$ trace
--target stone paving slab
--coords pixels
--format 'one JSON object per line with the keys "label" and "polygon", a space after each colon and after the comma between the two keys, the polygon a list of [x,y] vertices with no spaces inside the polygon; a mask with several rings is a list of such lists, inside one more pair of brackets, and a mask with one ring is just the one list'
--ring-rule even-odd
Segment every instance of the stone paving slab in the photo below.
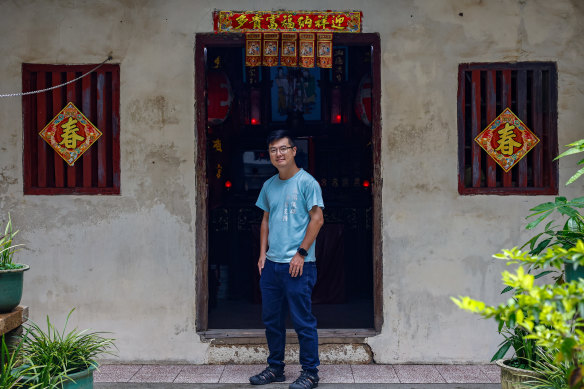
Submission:
{"label": "stone paving slab", "polygon": [[173,382],[176,383],[218,383],[224,371],[225,366],[221,365],[190,365],[182,367],[183,368]]}
{"label": "stone paving slab", "polygon": [[[501,389],[500,384],[495,384],[491,383],[487,384],[405,384],[401,383],[395,384],[379,384],[356,383],[352,384],[319,384],[318,388],[329,389],[427,389]],[[256,387],[249,384],[195,384],[161,383],[96,383],[93,388],[100,389],[196,389],[237,389],[246,388],[248,389]],[[269,384],[261,387],[264,389],[288,389],[288,384]]]}
{"label": "stone paving slab", "polygon": [[130,382],[153,383],[172,383],[182,370],[186,366],[176,365],[144,365],[130,380]]}
{"label": "stone paving slab", "polygon": [[[319,365],[319,379],[320,377],[319,386],[321,382],[324,384],[327,383],[355,383],[352,370],[350,365]],[[299,376],[299,372],[296,372],[294,379],[295,379]]]}
{"label": "stone paving slab", "polygon": [[392,365],[352,365],[353,376],[356,383],[400,383],[395,370]]}
{"label": "stone paving slab", "polygon": [[[470,384],[500,384],[500,369],[495,365],[393,365],[372,364],[368,365],[319,365],[320,385],[332,384],[345,385],[406,384],[415,389],[415,384],[465,384],[464,388],[471,388]],[[241,387],[249,386],[249,377],[262,371],[265,366],[261,365],[143,365],[122,364],[118,365],[102,365],[94,374],[95,383],[112,384],[135,383],[160,385],[173,383],[178,385],[203,384],[237,384]],[[287,365],[285,372],[286,376],[285,387],[297,378],[302,368],[298,365]],[[149,386],[139,386],[144,389]]]}
{"label": "stone paving slab", "polygon": [[99,370],[94,373],[94,382],[129,382],[132,377],[142,368],[142,365],[99,365]]}
{"label": "stone paving slab", "polygon": [[491,365],[479,365],[483,371],[492,383],[500,383],[501,381],[501,371],[500,367],[494,364],[489,364]]}
{"label": "stone paving slab", "polygon": [[483,371],[480,366],[474,365],[436,365],[437,370],[447,383],[490,383],[491,381]]}
{"label": "stone paving slab", "polygon": [[417,383],[421,384],[432,383],[446,383],[446,381],[437,370],[436,366],[432,365],[393,365],[399,380],[402,383]]}

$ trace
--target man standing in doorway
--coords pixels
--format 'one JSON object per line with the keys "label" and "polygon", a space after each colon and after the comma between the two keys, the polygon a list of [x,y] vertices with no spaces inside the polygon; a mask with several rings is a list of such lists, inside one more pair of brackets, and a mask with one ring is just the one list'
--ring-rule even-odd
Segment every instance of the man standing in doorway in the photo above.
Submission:
{"label": "man standing in doorway", "polygon": [[299,342],[300,353],[299,357],[302,371],[298,379],[290,385],[290,389],[309,389],[317,387],[319,379],[317,367],[320,363],[318,355],[318,337],[315,318],[311,311],[311,294],[317,278],[315,251],[315,240],[324,222],[322,209],[324,206],[321,189],[317,181],[308,173],[296,165],[295,158],[297,149],[291,136],[285,130],[277,130],[269,134],[267,143],[271,162],[279,172],[264,183],[256,204],[264,213],[260,230],[260,253],[258,264],[262,297],[262,318],[265,326],[269,352],[267,368],[257,375],[250,377],[250,383],[256,385],[285,381],[284,370],[284,357],[286,337],[286,318],[289,311]]}

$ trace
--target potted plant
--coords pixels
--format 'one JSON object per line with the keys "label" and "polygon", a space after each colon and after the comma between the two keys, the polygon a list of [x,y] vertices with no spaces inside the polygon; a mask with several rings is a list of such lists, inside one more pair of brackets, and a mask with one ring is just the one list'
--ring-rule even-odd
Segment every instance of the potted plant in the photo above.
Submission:
{"label": "potted plant", "polygon": [[93,332],[75,329],[66,333],[67,324],[74,309],[68,314],[63,330],[59,332],[47,316],[47,330],[45,331],[34,323],[27,324],[27,333],[22,339],[21,356],[24,362],[23,366],[28,369],[24,380],[26,384],[31,386],[40,385],[44,388],[77,389],[93,389],[93,372],[98,367],[97,356],[101,354],[113,354],[110,350],[114,346],[113,339],[104,337],[104,332]]}
{"label": "potted plant", "polygon": [[[579,389],[584,386],[582,371],[584,363],[584,278],[562,283],[536,285],[534,276],[523,270],[525,265],[543,268],[552,267],[561,268],[566,261],[578,266],[584,266],[584,242],[580,240],[571,248],[565,249],[557,245],[550,247],[543,253],[536,256],[518,249],[506,250],[494,257],[506,260],[510,264],[520,264],[515,274],[506,271],[502,273],[503,284],[516,290],[515,296],[506,303],[491,307],[482,302],[468,297],[452,298],[455,304],[462,309],[479,314],[486,318],[493,318],[501,325],[505,325],[510,328],[516,326],[525,330],[528,334],[525,338],[535,340],[539,353],[550,356],[549,360],[554,361],[551,366],[565,373],[564,379],[568,388]],[[504,374],[502,370],[502,388],[516,388],[525,387],[524,384],[503,382]],[[537,388],[538,378],[527,378],[527,384]],[[545,360],[541,359],[542,366],[547,366]],[[566,363],[567,367],[559,364]]]}
{"label": "potted plant", "polygon": [[[491,360],[501,368],[501,381],[503,389],[515,389],[518,385],[540,375],[535,371],[535,366],[538,361],[538,348],[534,340],[528,337],[529,333],[521,327],[508,328],[507,324],[499,323],[504,329],[499,331],[505,338],[500,347]],[[511,347],[515,353],[510,359],[505,359],[505,356]]]}
{"label": "potted plant", "polygon": [[15,245],[12,241],[19,231],[13,231],[10,213],[5,230],[4,235],[0,237],[0,313],[5,313],[10,312],[19,305],[22,297],[23,285],[23,277],[24,271],[28,270],[29,266],[24,264],[14,263],[13,258],[15,253],[22,244]]}

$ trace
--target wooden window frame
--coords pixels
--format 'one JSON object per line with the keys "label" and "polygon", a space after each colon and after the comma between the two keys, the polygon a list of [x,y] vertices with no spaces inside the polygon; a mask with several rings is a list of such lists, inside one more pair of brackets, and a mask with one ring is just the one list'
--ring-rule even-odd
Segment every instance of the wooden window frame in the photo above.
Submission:
{"label": "wooden window frame", "polygon": [[[23,190],[25,195],[120,195],[120,121],[119,117],[120,95],[120,71],[118,64],[105,64],[87,76],[77,81],[49,91],[22,96],[23,114]],[[77,107],[103,134],[77,161],[74,166],[69,166],[38,134],[68,102],[73,102]],[[81,65],[64,65],[30,64],[24,63],[22,67],[23,92],[44,89],[70,81],[95,68],[97,64]]]}
{"label": "wooden window frame", "polygon": [[[517,63],[478,63],[460,64],[458,71],[458,150],[459,156],[458,179],[458,190],[461,195],[489,194],[500,195],[556,195],[558,191],[558,162],[553,160],[558,151],[557,124],[557,65],[552,62],[519,62]],[[507,107],[508,107],[540,138],[540,143],[533,149],[506,174],[496,163],[474,140],[479,133]]]}

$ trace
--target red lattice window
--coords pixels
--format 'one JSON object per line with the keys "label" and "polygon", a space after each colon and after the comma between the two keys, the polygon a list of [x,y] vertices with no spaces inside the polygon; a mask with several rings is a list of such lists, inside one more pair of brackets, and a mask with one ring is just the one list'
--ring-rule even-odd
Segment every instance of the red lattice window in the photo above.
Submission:
{"label": "red lattice window", "polygon": [[[458,82],[459,194],[538,195],[551,195],[558,193],[558,164],[552,160],[557,154],[557,71],[555,63],[547,62],[525,62],[521,63],[476,63],[459,65]],[[475,137],[508,106],[540,140],[539,144],[507,173],[474,141]]]}
{"label": "red lattice window", "polygon": [[[119,65],[108,65],[100,67],[95,71],[80,80],[46,92],[23,96],[24,153],[23,157],[24,175],[24,194],[35,195],[80,194],[120,194],[120,155],[119,134],[120,130],[119,113],[120,80]],[[68,102],[72,102],[103,134],[71,167],[39,136],[39,132],[63,109]],[[44,89],[70,81],[88,72],[98,65],[59,65],[23,64],[23,92]]]}

